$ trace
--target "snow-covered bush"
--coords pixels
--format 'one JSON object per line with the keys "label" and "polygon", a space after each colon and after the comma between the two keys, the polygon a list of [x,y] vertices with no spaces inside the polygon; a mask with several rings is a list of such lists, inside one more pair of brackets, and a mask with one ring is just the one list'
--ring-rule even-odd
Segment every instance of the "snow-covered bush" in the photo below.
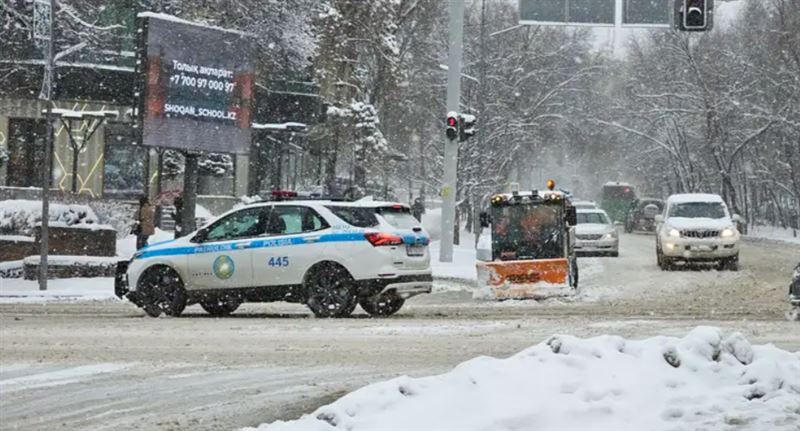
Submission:
{"label": "snow-covered bush", "polygon": [[[0,234],[32,235],[34,228],[42,222],[41,201],[19,200],[0,201]],[[83,205],[51,203],[49,209],[49,220],[52,225],[86,227],[98,224],[98,219],[95,213],[89,206]]]}
{"label": "snow-covered bush", "polygon": [[127,203],[116,201],[105,201],[95,201],[90,204],[91,207],[97,215],[99,223],[112,226],[117,232],[117,238],[122,238],[128,234],[133,224],[138,208],[136,204]]}

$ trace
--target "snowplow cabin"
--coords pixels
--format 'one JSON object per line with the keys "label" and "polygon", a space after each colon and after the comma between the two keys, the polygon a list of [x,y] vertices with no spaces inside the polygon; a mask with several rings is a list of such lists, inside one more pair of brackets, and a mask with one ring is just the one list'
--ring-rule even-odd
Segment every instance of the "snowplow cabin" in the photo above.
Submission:
{"label": "snowplow cabin", "polygon": [[490,297],[497,299],[542,299],[553,296],[564,296],[572,294],[578,286],[578,271],[575,249],[574,227],[576,223],[576,211],[569,192],[554,190],[555,185],[551,180],[546,191],[525,191],[494,195],[491,199],[489,210],[482,216],[482,226],[489,228],[489,235],[483,237],[479,246],[477,268],[479,288],[488,291]]}

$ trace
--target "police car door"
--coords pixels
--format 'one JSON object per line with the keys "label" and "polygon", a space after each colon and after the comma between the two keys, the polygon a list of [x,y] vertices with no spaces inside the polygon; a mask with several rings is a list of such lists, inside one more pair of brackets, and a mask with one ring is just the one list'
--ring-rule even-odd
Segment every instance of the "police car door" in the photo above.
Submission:
{"label": "police car door", "polygon": [[255,280],[258,286],[288,286],[301,284],[306,272],[318,259],[324,246],[321,242],[322,236],[329,228],[328,223],[312,208],[303,206],[285,205],[276,205],[272,208],[267,225],[267,237],[262,241],[258,241],[253,250],[253,270]]}
{"label": "police car door", "polygon": [[253,287],[252,257],[252,243],[254,239],[263,235],[266,229],[267,213],[268,209],[263,207],[244,208],[219,220],[207,228],[203,230],[202,241],[189,257],[188,262],[190,281],[190,287],[194,289],[236,288]]}

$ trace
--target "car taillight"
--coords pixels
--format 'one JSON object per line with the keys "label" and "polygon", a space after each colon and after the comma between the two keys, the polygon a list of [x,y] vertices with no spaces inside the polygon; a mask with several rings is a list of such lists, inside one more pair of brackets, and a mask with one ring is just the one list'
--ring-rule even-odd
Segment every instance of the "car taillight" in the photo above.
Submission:
{"label": "car taillight", "polygon": [[402,245],[403,241],[402,237],[393,234],[385,233],[366,233],[365,237],[372,245],[376,247],[381,246],[393,246]]}

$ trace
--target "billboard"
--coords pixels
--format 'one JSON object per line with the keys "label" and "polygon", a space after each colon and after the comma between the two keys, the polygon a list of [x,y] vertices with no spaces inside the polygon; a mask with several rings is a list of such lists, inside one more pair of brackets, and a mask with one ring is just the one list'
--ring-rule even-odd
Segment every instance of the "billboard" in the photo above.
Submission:
{"label": "billboard", "polygon": [[139,16],[139,36],[140,52],[137,66],[139,83],[136,94],[140,97],[139,112],[142,144],[146,146],[187,150],[195,152],[209,152],[243,154],[249,151],[251,139],[251,115],[255,69],[252,39],[244,33],[196,24],[167,15],[142,12]]}
{"label": "billboard", "polygon": [[672,21],[672,4],[674,0],[625,0],[623,4],[623,26],[652,26],[669,27]]}
{"label": "billboard", "polygon": [[[659,27],[668,28],[671,24],[671,3],[675,0],[519,0],[520,24],[543,25],[560,25],[606,27],[620,25],[626,27]],[[617,7],[622,7],[618,14]]]}
{"label": "billboard", "polygon": [[615,0],[520,0],[520,24],[573,25],[613,26],[615,22]]}

